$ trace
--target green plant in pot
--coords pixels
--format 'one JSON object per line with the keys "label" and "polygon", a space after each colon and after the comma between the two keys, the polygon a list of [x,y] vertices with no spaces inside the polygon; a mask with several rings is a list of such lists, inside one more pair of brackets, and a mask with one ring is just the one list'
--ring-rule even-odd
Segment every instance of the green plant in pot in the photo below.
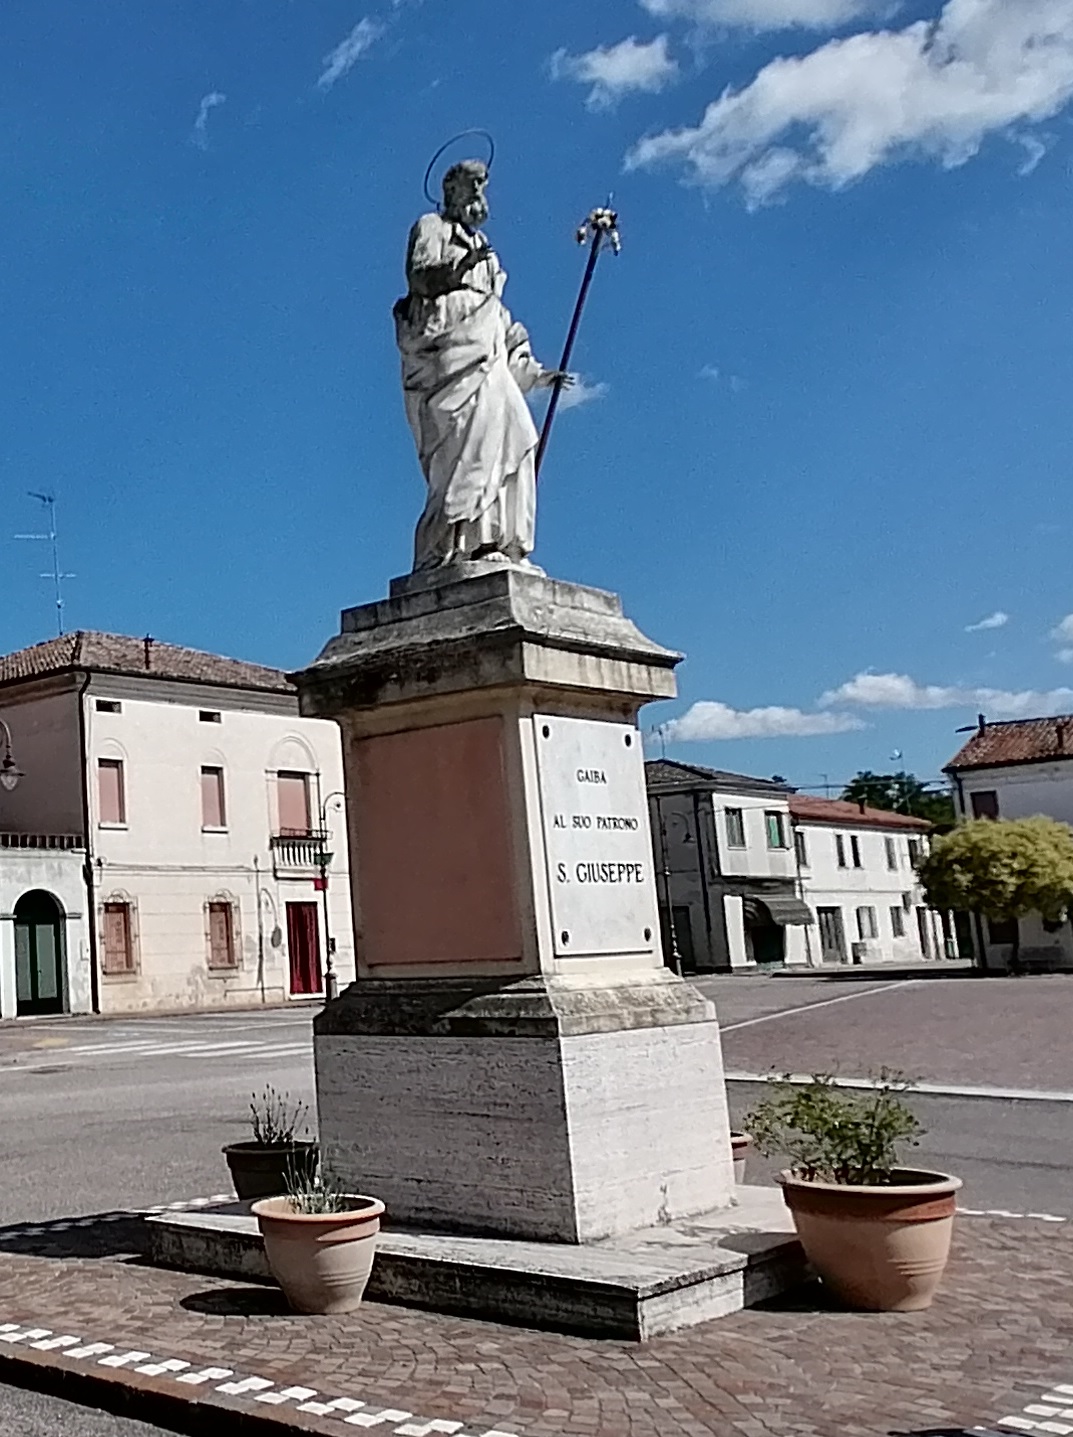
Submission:
{"label": "green plant in pot", "polygon": [[250,1117],[253,1140],[229,1144],[223,1148],[237,1196],[245,1202],[286,1193],[288,1181],[296,1175],[315,1170],[318,1150],[313,1140],[296,1136],[308,1118],[308,1107],[268,1084],[262,1092],[251,1096]]}
{"label": "green plant in pot", "polygon": [[293,1309],[307,1314],[337,1314],[352,1311],[362,1300],[373,1264],[384,1205],[379,1199],[344,1192],[322,1174],[319,1167],[308,1167],[289,1176],[286,1196],[266,1198],[253,1204],[271,1270]]}
{"label": "green plant in pot", "polygon": [[915,1144],[922,1129],[901,1096],[912,1086],[899,1074],[882,1069],[868,1090],[854,1091],[839,1087],[833,1075],[820,1074],[804,1085],[785,1079],[773,1082],[771,1093],[748,1115],[747,1124],[757,1149],[766,1156],[788,1156],[791,1165],[778,1178],[806,1256],[826,1286],[846,1305],[864,1310],[911,1311],[930,1307],[947,1262],[960,1179],[899,1165],[899,1145]]}

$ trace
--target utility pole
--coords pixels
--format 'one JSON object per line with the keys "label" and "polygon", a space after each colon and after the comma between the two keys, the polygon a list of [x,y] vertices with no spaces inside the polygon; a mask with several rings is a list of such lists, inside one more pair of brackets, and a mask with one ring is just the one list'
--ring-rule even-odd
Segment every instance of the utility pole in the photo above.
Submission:
{"label": "utility pole", "polygon": [[61,636],[65,633],[64,619],[63,580],[74,579],[76,574],[63,572],[60,561],[56,517],[56,499],[54,494],[29,491],[29,496],[41,502],[46,512],[48,528],[48,534],[18,534],[14,536],[17,540],[32,540],[46,542],[50,545],[52,564],[51,572],[41,573],[40,578],[52,579],[54,585],[57,628],[57,633]]}

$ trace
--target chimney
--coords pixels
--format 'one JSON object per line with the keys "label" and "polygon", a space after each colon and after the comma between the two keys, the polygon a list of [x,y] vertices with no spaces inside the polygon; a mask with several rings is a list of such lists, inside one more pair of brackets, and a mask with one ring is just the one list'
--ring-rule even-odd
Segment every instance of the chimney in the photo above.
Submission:
{"label": "chimney", "polygon": [[151,657],[154,640],[151,636],[146,635],[144,641],[144,666],[147,672],[151,667]]}
{"label": "chimney", "polygon": [[866,805],[863,799],[859,799],[858,802],[859,811],[862,816],[864,816],[866,812]]}
{"label": "chimney", "polygon": [[980,713],[978,716],[978,732],[981,737],[984,735],[987,726],[986,717],[984,714]]}

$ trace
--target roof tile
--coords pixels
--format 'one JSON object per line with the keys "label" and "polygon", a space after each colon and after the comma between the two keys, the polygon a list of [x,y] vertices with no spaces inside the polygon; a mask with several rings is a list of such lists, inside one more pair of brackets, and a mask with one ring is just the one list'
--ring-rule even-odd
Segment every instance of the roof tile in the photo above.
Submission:
{"label": "roof tile", "polygon": [[947,771],[973,768],[1048,761],[1058,758],[1073,758],[1073,714],[982,724],[947,766]]}
{"label": "roof tile", "polygon": [[855,802],[800,794],[790,796],[789,807],[792,818],[805,822],[829,823],[849,827],[870,827],[928,832],[932,826],[926,819],[861,805]]}
{"label": "roof tile", "polygon": [[0,657],[0,687],[74,670],[210,684],[219,686],[294,694],[294,687],[281,670],[156,641],[91,631],[76,631]]}

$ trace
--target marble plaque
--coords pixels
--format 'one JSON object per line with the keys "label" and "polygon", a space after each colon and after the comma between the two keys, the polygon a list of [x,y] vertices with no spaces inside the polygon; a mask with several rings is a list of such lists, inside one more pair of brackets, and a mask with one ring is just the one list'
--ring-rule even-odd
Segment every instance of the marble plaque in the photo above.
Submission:
{"label": "marble plaque", "polygon": [[634,726],[589,720],[536,715],[534,722],[543,828],[556,957],[562,958],[655,952],[659,942],[659,926],[641,736]]}

